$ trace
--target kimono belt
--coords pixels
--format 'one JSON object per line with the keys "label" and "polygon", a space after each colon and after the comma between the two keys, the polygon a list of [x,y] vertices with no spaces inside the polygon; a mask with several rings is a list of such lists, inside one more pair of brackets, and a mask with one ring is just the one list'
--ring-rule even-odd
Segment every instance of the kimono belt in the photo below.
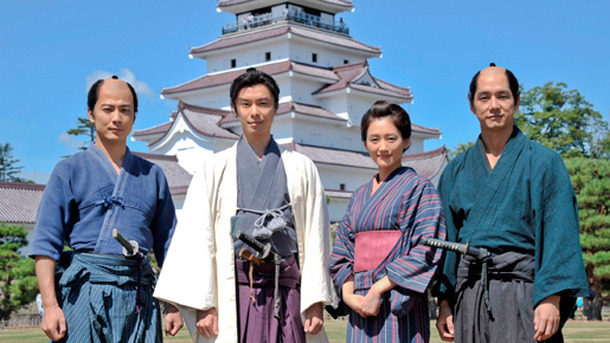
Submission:
{"label": "kimono belt", "polygon": [[456,293],[460,292],[471,283],[480,278],[485,303],[489,312],[491,312],[491,308],[489,302],[488,280],[492,279],[497,280],[507,280],[505,281],[519,280],[530,283],[534,282],[534,273],[535,259],[533,255],[519,253],[517,252],[507,252],[482,261],[469,255],[462,256],[457,272]]}
{"label": "kimono belt", "polygon": [[[295,259],[294,255],[281,260],[279,267],[279,274],[276,270],[275,264],[271,263],[266,263],[258,264],[254,262],[236,259],[237,283],[243,285],[248,285],[252,288],[275,288],[274,293],[277,295],[278,287],[282,287],[296,289],[299,287],[301,274]],[[279,299],[275,299],[274,304],[276,315],[279,307]],[[253,301],[254,299],[251,295]]]}
{"label": "kimono belt", "polygon": [[127,284],[136,284],[138,291],[136,294],[136,300],[138,300],[139,289],[143,286],[151,286],[154,282],[154,275],[148,259],[145,254],[142,260],[135,259],[131,259],[119,256],[87,253],[77,253],[73,254],[70,263],[66,266],[64,261],[56,276],[59,277],[58,284],[61,287],[68,287],[84,283],[112,284],[120,287]]}
{"label": "kimono belt", "polygon": [[399,230],[376,230],[372,231],[367,231],[356,233],[355,237],[354,260],[354,272],[358,272],[372,270],[380,266],[384,260],[388,257],[402,236],[402,232]]}

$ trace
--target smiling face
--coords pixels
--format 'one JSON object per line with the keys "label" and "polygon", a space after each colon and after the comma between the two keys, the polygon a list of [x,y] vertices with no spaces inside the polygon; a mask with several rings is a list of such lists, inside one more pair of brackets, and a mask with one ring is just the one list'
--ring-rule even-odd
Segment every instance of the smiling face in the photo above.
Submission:
{"label": "smiling face", "polygon": [[477,83],[477,89],[470,107],[473,114],[476,115],[480,123],[481,131],[497,131],[512,130],[514,118],[514,112],[518,109],[519,103],[519,99],[515,99],[509,87],[509,84],[505,69],[497,67],[490,67],[481,71]]}
{"label": "smiling face", "polygon": [[381,181],[395,170],[401,166],[401,161],[403,153],[410,145],[410,138],[404,139],[396,126],[390,118],[386,117],[382,117],[371,121],[366,133],[366,138],[364,145],[374,162],[378,165],[380,180]]}
{"label": "smiling face", "polygon": [[95,124],[97,140],[95,144],[126,145],[126,140],[132,129],[135,119],[134,105],[131,91],[125,82],[114,79],[106,79],[100,87],[98,93],[98,98],[93,110],[88,110],[88,115],[91,122]]}
{"label": "smiling face", "polygon": [[242,125],[244,138],[249,142],[262,141],[266,141],[270,136],[271,126],[277,110],[275,106],[274,98],[268,87],[260,83],[250,87],[245,87],[240,90],[237,96],[234,109]]}

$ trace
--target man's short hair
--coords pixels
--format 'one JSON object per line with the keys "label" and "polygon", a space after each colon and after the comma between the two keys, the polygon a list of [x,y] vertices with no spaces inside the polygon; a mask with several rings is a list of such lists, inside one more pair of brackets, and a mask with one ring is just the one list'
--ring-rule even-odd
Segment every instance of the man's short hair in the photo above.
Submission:
{"label": "man's short hair", "polygon": [[[515,106],[520,96],[520,92],[518,80],[515,76],[510,70],[505,68],[505,73],[507,77],[509,85],[509,88],[513,96]],[[473,77],[470,84],[469,88],[468,99],[471,105],[474,105],[474,97],[476,93],[478,85],[478,80],[481,71],[478,71]],[[496,66],[495,63],[490,63],[490,66]]]}
{"label": "man's short hair", "polygon": [[[99,79],[91,86],[88,93],[88,97],[87,101],[88,109],[93,112],[95,106],[98,100],[99,94],[99,90],[106,79]],[[138,113],[138,99],[135,90],[128,82],[121,80],[126,83],[130,90],[132,95],[134,108],[134,113]],[[110,78],[115,79],[120,79],[115,74]]]}
{"label": "man's short hair", "polygon": [[279,88],[275,80],[269,75],[254,68],[248,68],[244,74],[242,74],[235,79],[231,85],[230,90],[231,105],[233,109],[236,109],[237,98],[241,90],[246,87],[252,87],[259,84],[265,85],[271,93],[274,99],[274,107],[277,109],[279,105]]}

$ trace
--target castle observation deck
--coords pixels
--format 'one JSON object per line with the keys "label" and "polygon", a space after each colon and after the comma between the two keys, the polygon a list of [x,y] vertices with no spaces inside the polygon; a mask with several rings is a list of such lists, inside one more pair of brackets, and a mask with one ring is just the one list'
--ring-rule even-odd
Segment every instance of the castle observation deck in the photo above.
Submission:
{"label": "castle observation deck", "polygon": [[349,27],[344,23],[342,18],[335,20],[335,14],[326,12],[311,8],[287,3],[258,9],[247,12],[236,14],[236,21],[224,25],[222,29],[222,34],[224,35],[280,23],[288,22],[319,29],[347,36],[349,36]]}

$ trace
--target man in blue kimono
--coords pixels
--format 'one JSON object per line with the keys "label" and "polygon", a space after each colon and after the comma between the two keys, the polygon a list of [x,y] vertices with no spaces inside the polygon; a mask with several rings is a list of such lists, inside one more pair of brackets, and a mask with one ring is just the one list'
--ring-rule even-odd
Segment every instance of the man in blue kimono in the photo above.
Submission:
{"label": "man in blue kimono", "polygon": [[[45,190],[40,204],[29,255],[35,258],[35,267],[44,309],[41,328],[53,341],[70,342],[162,342],[158,303],[152,297],[153,272],[145,253],[153,248],[158,264],[162,265],[176,223],[174,206],[164,174],[159,167],[132,154],[125,143],[131,131],[137,110],[137,96],[131,85],[115,77],[97,81],[91,88],[88,95],[88,116],[96,129],[97,139],[86,151],[78,153],[60,162],[53,171]],[[139,258],[124,257],[122,247],[111,235],[115,228],[126,237],[139,245]],[[167,334],[175,334],[182,325],[181,316],[173,307],[168,314]],[[64,252],[64,241],[74,251],[69,254]]]}
{"label": "man in blue kimono", "polygon": [[447,222],[448,240],[488,249],[493,254],[491,259],[481,260],[448,252],[439,289],[440,310],[437,325],[441,339],[445,341],[468,342],[564,342],[560,329],[572,308],[576,297],[588,294],[580,243],[577,206],[569,176],[560,156],[552,150],[528,140],[513,123],[513,116],[519,105],[520,99],[518,81],[511,71],[492,65],[474,75],[470,88],[469,97],[471,112],[476,115],[480,123],[481,133],[474,145],[451,161],[440,178],[439,189]]}

